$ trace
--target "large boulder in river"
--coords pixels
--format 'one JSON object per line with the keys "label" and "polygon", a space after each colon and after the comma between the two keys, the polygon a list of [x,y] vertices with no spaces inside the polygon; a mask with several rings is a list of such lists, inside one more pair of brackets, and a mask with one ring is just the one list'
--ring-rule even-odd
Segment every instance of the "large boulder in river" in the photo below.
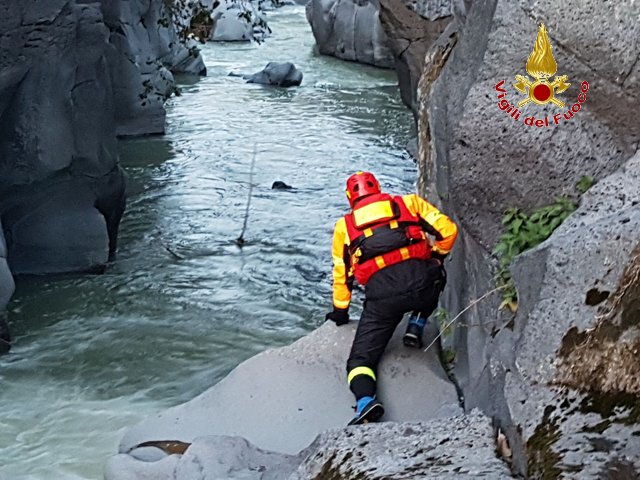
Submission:
{"label": "large boulder in river", "polygon": [[302,72],[297,69],[294,64],[287,62],[280,63],[274,62],[269,62],[263,70],[252,75],[246,77],[248,83],[254,83],[284,87],[298,86],[302,83],[303,76]]}
{"label": "large boulder in river", "polygon": [[394,63],[393,55],[389,47],[387,38],[381,26],[379,19],[379,5],[378,0],[310,0],[306,7],[307,19],[311,26],[320,53],[337,57],[343,59],[392,69]]}
{"label": "large boulder in river", "polygon": [[[294,478],[313,478],[310,472],[320,466],[316,460],[323,457],[328,469],[371,467],[382,471],[404,468],[443,469],[452,462],[451,451],[466,443],[478,449],[475,460],[466,462],[473,455],[460,455],[454,466],[471,470],[483,463],[493,473],[506,471],[492,454],[493,434],[486,417],[467,419],[459,416],[461,412],[455,387],[448,379],[438,360],[435,348],[425,352],[404,347],[399,334],[393,338],[380,366],[380,396],[385,403],[385,420],[400,422],[432,422],[422,426],[399,423],[394,426],[386,423],[375,429],[343,428],[353,415],[353,398],[346,385],[345,363],[355,330],[354,323],[341,327],[329,322],[290,346],[264,352],[244,362],[219,383],[191,401],[155,415],[129,430],[120,444],[120,454],[109,461],[107,479],[147,478],[138,472],[151,471],[165,475],[187,460],[188,450],[182,460],[153,457],[144,452],[148,464],[133,459],[141,457],[140,448],[156,444],[184,442],[205,446],[201,439],[214,435],[241,436],[253,444],[223,454],[198,446],[199,456],[211,456],[211,465],[238,465],[239,460],[250,463],[259,453],[255,448],[279,453],[281,465],[288,473],[294,454],[298,465],[308,458]],[[336,454],[330,453],[333,447],[345,461],[350,449],[358,450],[357,444],[363,448],[352,463],[329,465]],[[443,461],[434,463],[424,458],[427,447],[419,447],[430,438],[429,445],[451,443],[449,447],[434,451],[432,456]],[[397,442],[392,451],[403,451],[404,461],[399,462],[397,456],[381,455],[389,450],[392,441]],[[323,435],[307,449],[318,433],[328,429],[335,429]],[[340,444],[334,441],[342,435],[354,441]],[[356,466],[358,455],[368,458]],[[188,478],[169,474],[166,478]],[[433,338],[435,330],[430,328],[429,335]],[[224,478],[255,478],[230,476]],[[272,478],[289,478],[277,475]]]}
{"label": "large boulder in river", "polygon": [[118,225],[124,208],[124,178],[117,161],[112,82],[109,67],[109,32],[103,22],[99,5],[60,0],[27,4],[13,0],[0,7],[0,124],[3,133],[0,138],[0,216],[7,246],[8,262],[13,273],[45,273],[94,270],[104,265],[115,248]]}
{"label": "large boulder in river", "polygon": [[[516,317],[500,309],[500,292],[488,297],[460,317],[456,373],[469,407],[479,406],[505,431],[511,443],[515,470],[539,478],[611,478],[626,471],[631,479],[640,468],[640,447],[637,436],[640,393],[637,388],[638,369],[638,252],[640,168],[636,152],[640,134],[637,119],[640,44],[639,5],[631,2],[606,3],[569,1],[564,3],[491,1],[467,3],[457,30],[448,30],[429,48],[419,86],[419,158],[421,190],[434,198],[438,195],[445,211],[455,216],[461,228],[459,240],[448,267],[449,288],[445,294],[446,309],[457,313],[495,287],[496,258],[491,253],[502,230],[501,220],[506,209],[515,206],[529,213],[560,195],[577,196],[576,184],[586,175],[600,182],[582,197],[580,208],[540,246],[516,258],[511,269],[520,300]],[[559,74],[569,75],[570,89],[558,96],[570,106],[576,103],[583,80],[589,83],[586,101],[571,119],[553,125],[553,115],[567,111],[551,105],[523,107],[519,121],[500,109],[496,86],[501,80],[511,106],[524,97],[513,88],[516,74],[526,75],[525,64],[535,42],[539,20],[547,25]],[[524,119],[533,115],[538,119],[550,118],[550,126],[525,125]]]}

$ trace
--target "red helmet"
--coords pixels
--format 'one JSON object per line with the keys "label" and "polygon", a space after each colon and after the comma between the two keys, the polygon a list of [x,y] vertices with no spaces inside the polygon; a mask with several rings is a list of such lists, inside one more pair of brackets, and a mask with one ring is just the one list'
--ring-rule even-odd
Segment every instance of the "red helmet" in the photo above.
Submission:
{"label": "red helmet", "polygon": [[346,195],[352,208],[357,200],[364,197],[372,194],[376,194],[381,192],[380,186],[378,181],[372,173],[368,172],[357,172],[348,178],[346,185]]}

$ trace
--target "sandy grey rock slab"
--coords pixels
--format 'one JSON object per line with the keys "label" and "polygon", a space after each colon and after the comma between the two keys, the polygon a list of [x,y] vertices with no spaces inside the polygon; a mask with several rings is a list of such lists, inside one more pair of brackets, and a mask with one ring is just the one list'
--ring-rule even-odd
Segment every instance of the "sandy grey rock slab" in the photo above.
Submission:
{"label": "sandy grey rock slab", "polygon": [[280,63],[276,62],[269,62],[262,71],[256,73],[245,77],[247,79],[247,83],[257,83],[267,85],[279,86],[284,87],[298,86],[302,83],[303,76],[302,72],[296,68],[294,64],[289,62],[284,62]]}
{"label": "sandy grey rock slab", "polygon": [[330,430],[321,434],[310,448],[308,457],[289,479],[294,480],[319,480],[328,478],[411,479],[441,478],[472,479],[480,478],[493,479],[506,479],[512,477],[505,463],[496,456],[493,430],[489,418],[475,411],[469,415],[464,415],[421,423],[382,423],[337,430]]}
{"label": "sandy grey rock slab", "polygon": [[325,480],[331,478],[403,479],[410,478],[476,478],[499,479],[512,478],[508,468],[495,454],[494,434],[490,419],[474,410],[470,415],[457,414],[450,418],[414,423],[381,423],[362,426],[331,429],[321,433],[309,447],[293,456],[262,450],[239,437],[214,436],[197,438],[183,455],[173,455],[173,462],[166,458],[155,462],[138,461],[124,454],[112,457],[107,464],[105,480],[127,480],[131,478],[149,478],[154,475],[161,479],[182,480],[206,479],[307,480]]}
{"label": "sandy grey rock slab", "polygon": [[314,35],[320,53],[337,57],[346,60],[354,61],[386,68],[392,68],[394,63],[393,55],[388,45],[386,37],[379,20],[379,3],[375,0],[368,0],[360,2],[353,0],[311,0],[306,7],[306,14]]}
{"label": "sandy grey rock slab", "polygon": [[[151,440],[177,440],[189,442],[200,436],[215,435],[242,436],[260,448],[292,454],[308,446],[318,433],[326,429],[346,425],[352,416],[354,400],[346,385],[346,360],[355,329],[353,324],[339,328],[328,322],[312,333],[289,346],[264,352],[244,362],[219,383],[191,401],[148,418],[127,432],[120,445],[120,452],[126,452],[140,443]],[[380,372],[380,398],[384,401],[387,412],[384,419],[398,421],[417,421],[446,416],[458,412],[456,391],[445,375],[434,350],[427,353],[406,349],[396,335],[382,362]]]}

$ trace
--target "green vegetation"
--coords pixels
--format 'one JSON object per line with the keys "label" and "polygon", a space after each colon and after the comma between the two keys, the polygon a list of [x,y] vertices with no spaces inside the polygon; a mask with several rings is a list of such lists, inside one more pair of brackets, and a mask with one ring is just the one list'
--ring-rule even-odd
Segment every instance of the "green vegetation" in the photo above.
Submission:
{"label": "green vegetation", "polygon": [[576,186],[577,190],[582,194],[583,194],[588,190],[595,184],[595,180],[594,178],[590,176],[585,175],[580,178],[580,179]]}
{"label": "green vegetation", "polygon": [[507,210],[502,220],[505,229],[494,251],[500,257],[500,267],[496,276],[496,280],[499,286],[503,287],[503,301],[499,308],[507,307],[514,313],[517,309],[517,292],[509,270],[509,266],[515,256],[538,245],[548,238],[555,229],[578,207],[574,201],[565,197],[560,197],[552,204],[538,209],[528,215],[518,208],[511,208]]}

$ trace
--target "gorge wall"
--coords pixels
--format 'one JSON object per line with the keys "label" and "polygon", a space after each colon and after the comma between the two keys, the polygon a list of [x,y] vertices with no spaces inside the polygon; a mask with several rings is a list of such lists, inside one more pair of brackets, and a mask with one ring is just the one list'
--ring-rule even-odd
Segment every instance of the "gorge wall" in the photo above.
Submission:
{"label": "gorge wall", "polygon": [[[636,3],[566,2],[560,6],[549,2],[479,1],[468,5],[457,18],[459,24],[445,32],[428,53],[419,89],[420,190],[430,198],[439,198],[445,211],[454,215],[463,232],[448,268],[450,281],[444,306],[455,313],[496,286],[494,278],[498,262],[492,252],[503,229],[501,222],[505,210],[514,206],[529,212],[553,202],[558,195],[578,199],[577,184],[585,176],[599,182],[581,198],[581,205],[544,244],[517,257],[511,268],[520,299],[516,316],[499,309],[499,292],[464,314],[457,332],[458,356],[456,374],[465,394],[467,408],[480,407],[507,433],[514,452],[513,463],[517,472],[539,478],[571,473],[582,478],[602,478],[617,471],[639,471],[638,413],[637,367],[638,307],[637,246],[640,229],[638,142],[640,138],[640,123],[636,116],[640,48],[637,21],[640,11]],[[533,47],[539,21],[547,25],[559,74],[567,74],[572,85],[562,96],[567,108],[526,106],[518,122],[498,107],[496,84],[503,80],[510,105],[523,98],[514,88],[515,74],[526,74],[524,65]],[[573,117],[554,126],[552,117],[576,103],[582,81],[589,83],[586,103]],[[552,119],[550,127],[527,126],[522,120],[528,116]],[[595,362],[588,376],[578,362],[588,350]]]}
{"label": "gorge wall", "polygon": [[125,179],[118,162],[116,136],[162,133],[164,129],[164,103],[175,89],[171,70],[199,74],[206,72],[201,57],[194,51],[185,56],[187,48],[180,43],[175,27],[163,20],[168,16],[162,0],[84,2],[79,0],[59,0],[28,2],[9,0],[0,5],[0,215],[0,309],[4,308],[13,289],[13,281],[8,269],[14,274],[43,274],[102,270],[116,248],[118,226],[125,207]]}

